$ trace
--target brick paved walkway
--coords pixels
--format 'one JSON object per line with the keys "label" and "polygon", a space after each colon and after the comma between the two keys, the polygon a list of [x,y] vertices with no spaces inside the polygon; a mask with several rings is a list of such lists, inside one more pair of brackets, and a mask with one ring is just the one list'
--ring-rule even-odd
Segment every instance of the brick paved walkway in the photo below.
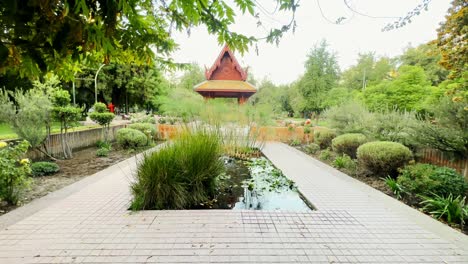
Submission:
{"label": "brick paved walkway", "polygon": [[[67,188],[67,196],[62,199],[51,200],[51,205],[12,225],[0,232],[0,263],[236,263],[405,263],[468,263],[468,248],[467,237],[341,173],[316,161],[304,154],[281,143],[268,143],[264,150],[265,155],[290,178],[296,181],[300,190],[319,210],[307,213],[250,211],[208,210],[186,211],[149,211],[134,213],[127,211],[130,197],[128,185],[136,162],[133,158],[113,166],[91,177],[87,184],[79,182]],[[0,224],[12,218],[7,215],[0,217]]]}

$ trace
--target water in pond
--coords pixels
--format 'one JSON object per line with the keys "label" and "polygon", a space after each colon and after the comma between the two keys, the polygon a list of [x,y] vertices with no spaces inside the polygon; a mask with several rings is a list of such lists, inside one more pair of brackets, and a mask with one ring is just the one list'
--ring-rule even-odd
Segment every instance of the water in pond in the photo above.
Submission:
{"label": "water in pond", "polygon": [[225,159],[226,169],[226,175],[220,178],[219,194],[210,205],[204,205],[210,208],[241,210],[239,209],[258,210],[277,210],[300,211],[309,211],[311,209],[298,192],[293,182],[283,175],[281,171],[275,168],[268,159],[262,157],[252,159],[248,161],[244,161],[228,158]]}

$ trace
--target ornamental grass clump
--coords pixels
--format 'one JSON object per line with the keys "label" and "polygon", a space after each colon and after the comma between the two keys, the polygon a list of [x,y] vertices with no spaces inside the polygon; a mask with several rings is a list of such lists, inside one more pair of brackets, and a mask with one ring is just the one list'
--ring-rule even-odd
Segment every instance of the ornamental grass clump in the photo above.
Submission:
{"label": "ornamental grass clump", "polygon": [[138,130],[130,128],[122,128],[117,131],[116,138],[118,144],[122,147],[126,149],[130,148],[131,149],[146,146],[148,142],[147,136],[142,132]]}
{"label": "ornamental grass clump", "polygon": [[142,161],[139,163],[136,175],[136,179],[131,188],[133,195],[133,200],[131,204],[131,209],[136,210],[154,209],[158,210],[163,209],[185,209],[192,208],[214,197],[216,186],[218,176],[224,172],[224,164],[220,158],[222,151],[221,141],[218,134],[201,130],[202,131],[186,132],[179,136],[172,144],[168,144],[153,153],[145,155]]}
{"label": "ornamental grass clump", "polygon": [[412,153],[407,147],[399,143],[384,141],[376,141],[363,144],[357,150],[357,155],[358,163],[364,170],[373,175],[384,177],[388,176],[395,177],[398,175],[398,169],[403,167],[409,163],[413,158]]}
{"label": "ornamental grass clump", "polygon": [[356,158],[356,151],[359,146],[365,143],[366,143],[367,140],[365,135],[357,133],[350,133],[348,134],[344,134],[337,137],[332,140],[332,146],[333,150],[339,154],[345,154],[351,157],[352,158]]}

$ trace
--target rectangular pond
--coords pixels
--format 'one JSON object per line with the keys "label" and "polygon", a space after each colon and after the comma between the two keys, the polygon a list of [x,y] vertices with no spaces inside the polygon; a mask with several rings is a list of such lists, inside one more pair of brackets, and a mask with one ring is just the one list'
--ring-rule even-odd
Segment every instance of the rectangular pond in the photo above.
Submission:
{"label": "rectangular pond", "polygon": [[299,193],[293,181],[290,180],[265,157],[253,158],[247,161],[224,157],[226,169],[226,173],[219,178],[218,194],[214,199],[200,205],[198,209],[221,209],[244,210],[268,210],[273,211],[277,210],[286,211],[308,211],[313,210],[313,206]]}

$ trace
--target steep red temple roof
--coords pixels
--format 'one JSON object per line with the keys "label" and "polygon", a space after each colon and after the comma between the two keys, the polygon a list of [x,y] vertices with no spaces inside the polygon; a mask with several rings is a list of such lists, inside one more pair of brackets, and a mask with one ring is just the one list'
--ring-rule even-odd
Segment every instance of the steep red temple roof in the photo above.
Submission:
{"label": "steep red temple roof", "polygon": [[[232,60],[232,63],[233,69],[237,71],[239,77],[227,77],[225,76],[221,79],[246,81],[247,77],[247,71],[243,69],[242,68],[236,59],[233,53],[229,48],[227,44],[226,44],[218,56],[211,68],[207,69],[205,72],[205,76],[207,80],[210,80],[219,79],[216,75],[215,73],[219,70],[222,65],[223,67],[223,59],[226,55],[227,56]],[[233,76],[232,73],[231,76]]]}

